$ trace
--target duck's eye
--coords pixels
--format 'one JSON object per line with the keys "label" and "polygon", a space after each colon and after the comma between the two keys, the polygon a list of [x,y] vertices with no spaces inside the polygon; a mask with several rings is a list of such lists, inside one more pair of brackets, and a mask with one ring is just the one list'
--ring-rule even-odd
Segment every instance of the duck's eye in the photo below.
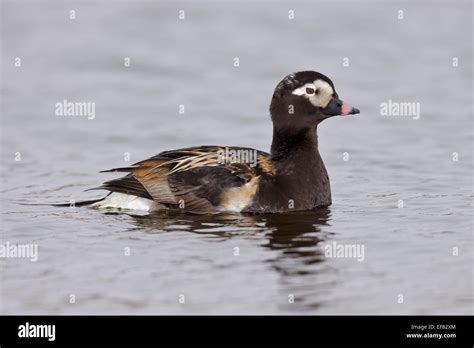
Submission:
{"label": "duck's eye", "polygon": [[310,87],[307,87],[306,89],[306,93],[308,94],[312,94],[311,95],[315,93],[315,89]]}

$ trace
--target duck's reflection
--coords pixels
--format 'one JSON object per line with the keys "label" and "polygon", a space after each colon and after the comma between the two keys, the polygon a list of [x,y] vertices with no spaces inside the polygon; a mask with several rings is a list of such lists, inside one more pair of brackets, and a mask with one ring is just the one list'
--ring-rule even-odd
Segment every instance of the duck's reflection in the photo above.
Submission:
{"label": "duck's reflection", "polygon": [[307,266],[325,260],[324,253],[317,246],[325,237],[321,230],[323,226],[328,225],[330,218],[330,211],[327,209],[319,209],[311,212],[305,212],[290,214],[279,214],[268,216],[266,221],[268,244],[265,246],[273,250],[280,250],[281,254],[275,259],[271,261],[275,269],[286,276],[307,274],[311,273],[315,269]]}
{"label": "duck's reflection", "polygon": [[[274,214],[246,215],[226,213],[214,215],[188,215],[171,211],[166,211],[144,216],[137,216],[133,217],[137,229],[149,233],[161,233],[165,231],[174,231],[178,230],[210,235],[214,237],[226,239],[233,238],[241,238],[245,236],[254,236],[261,239],[264,235],[263,247],[276,251],[267,262],[271,263],[276,270],[285,275],[311,273],[311,268],[304,267],[324,260],[323,252],[317,247],[318,243],[324,239],[324,235],[320,229],[330,221],[330,209],[322,208],[311,211],[286,214]],[[286,263],[287,259],[292,263]]]}
{"label": "duck's reflection", "polygon": [[[252,215],[230,214],[206,215],[188,215],[177,212],[166,211],[146,216],[138,216],[134,217],[135,230],[148,233],[161,233],[181,231],[196,233],[206,236],[212,240],[225,241],[234,238],[254,238],[258,244],[270,252],[263,254],[261,261],[279,274],[279,286],[281,294],[278,300],[278,306],[288,311],[297,313],[301,311],[311,313],[321,307],[321,299],[319,283],[325,259],[323,248],[317,245],[327,237],[327,232],[324,227],[328,225],[331,219],[330,209],[318,209],[308,212],[297,212],[289,214],[272,214]],[[289,303],[287,297],[294,295],[297,299],[293,304]]]}
{"label": "duck's reflection", "polygon": [[329,209],[320,209],[309,212],[301,212],[290,214],[274,214],[265,216],[265,225],[270,232],[267,235],[269,242],[268,247],[277,250],[279,249],[288,251],[294,249],[310,247],[315,246],[321,240],[317,233],[319,232],[322,226],[327,225],[330,218],[330,213]]}

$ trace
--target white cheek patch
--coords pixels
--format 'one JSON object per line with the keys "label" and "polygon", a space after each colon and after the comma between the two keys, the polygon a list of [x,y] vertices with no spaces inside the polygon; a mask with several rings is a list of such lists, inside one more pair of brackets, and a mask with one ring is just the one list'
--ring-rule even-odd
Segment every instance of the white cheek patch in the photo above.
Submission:
{"label": "white cheek patch", "polygon": [[[317,107],[326,107],[330,101],[333,93],[333,89],[330,84],[325,81],[319,79],[314,81],[314,83],[308,83],[303,86],[293,90],[292,94],[299,96],[304,96],[309,99],[312,104]],[[306,91],[307,88],[310,88],[314,90],[318,90],[318,93],[308,94]]]}
{"label": "white cheek patch", "polygon": [[305,84],[305,85],[294,90],[293,90],[292,94],[295,95],[299,96],[306,95],[306,88],[311,88],[315,89],[316,88],[314,84],[310,83]]}
{"label": "white cheek patch", "polygon": [[[327,106],[331,100],[334,92],[333,89],[329,83],[325,81],[321,80],[317,80],[315,82],[314,80],[315,87],[319,90],[319,94],[315,95],[309,98],[311,103],[316,106],[322,107],[323,108]],[[312,99],[314,97],[313,101]]]}

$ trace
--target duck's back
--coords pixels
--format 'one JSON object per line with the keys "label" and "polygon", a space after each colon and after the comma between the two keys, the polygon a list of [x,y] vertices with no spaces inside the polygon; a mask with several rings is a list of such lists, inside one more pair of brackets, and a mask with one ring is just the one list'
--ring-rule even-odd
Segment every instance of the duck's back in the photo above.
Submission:
{"label": "duck's back", "polygon": [[[163,207],[176,208],[195,213],[211,213],[221,211],[234,211],[239,212],[251,205],[257,194],[261,181],[272,175],[274,170],[268,153],[249,148],[212,146],[201,146],[163,152],[146,160],[138,162],[129,167],[111,169],[104,172],[125,172],[130,173],[124,177],[105,182],[99,189],[109,190],[112,194],[93,206],[104,208],[109,206],[119,208],[121,203],[126,208],[137,206],[147,206],[148,210],[158,209]],[[128,195],[133,204],[129,203],[124,195]]]}

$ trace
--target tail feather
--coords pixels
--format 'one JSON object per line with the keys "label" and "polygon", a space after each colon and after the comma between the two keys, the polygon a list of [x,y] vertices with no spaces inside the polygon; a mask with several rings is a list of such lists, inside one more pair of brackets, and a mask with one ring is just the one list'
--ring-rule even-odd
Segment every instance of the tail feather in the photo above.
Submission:
{"label": "tail feather", "polygon": [[137,169],[134,167],[121,167],[117,168],[114,168],[107,170],[100,171],[99,173],[119,172],[130,172],[135,169]]}
{"label": "tail feather", "polygon": [[64,203],[48,204],[49,205],[59,207],[72,207],[70,206],[78,207],[90,205],[101,201],[105,199],[110,193],[107,196],[97,199],[81,201],[77,202]]}

